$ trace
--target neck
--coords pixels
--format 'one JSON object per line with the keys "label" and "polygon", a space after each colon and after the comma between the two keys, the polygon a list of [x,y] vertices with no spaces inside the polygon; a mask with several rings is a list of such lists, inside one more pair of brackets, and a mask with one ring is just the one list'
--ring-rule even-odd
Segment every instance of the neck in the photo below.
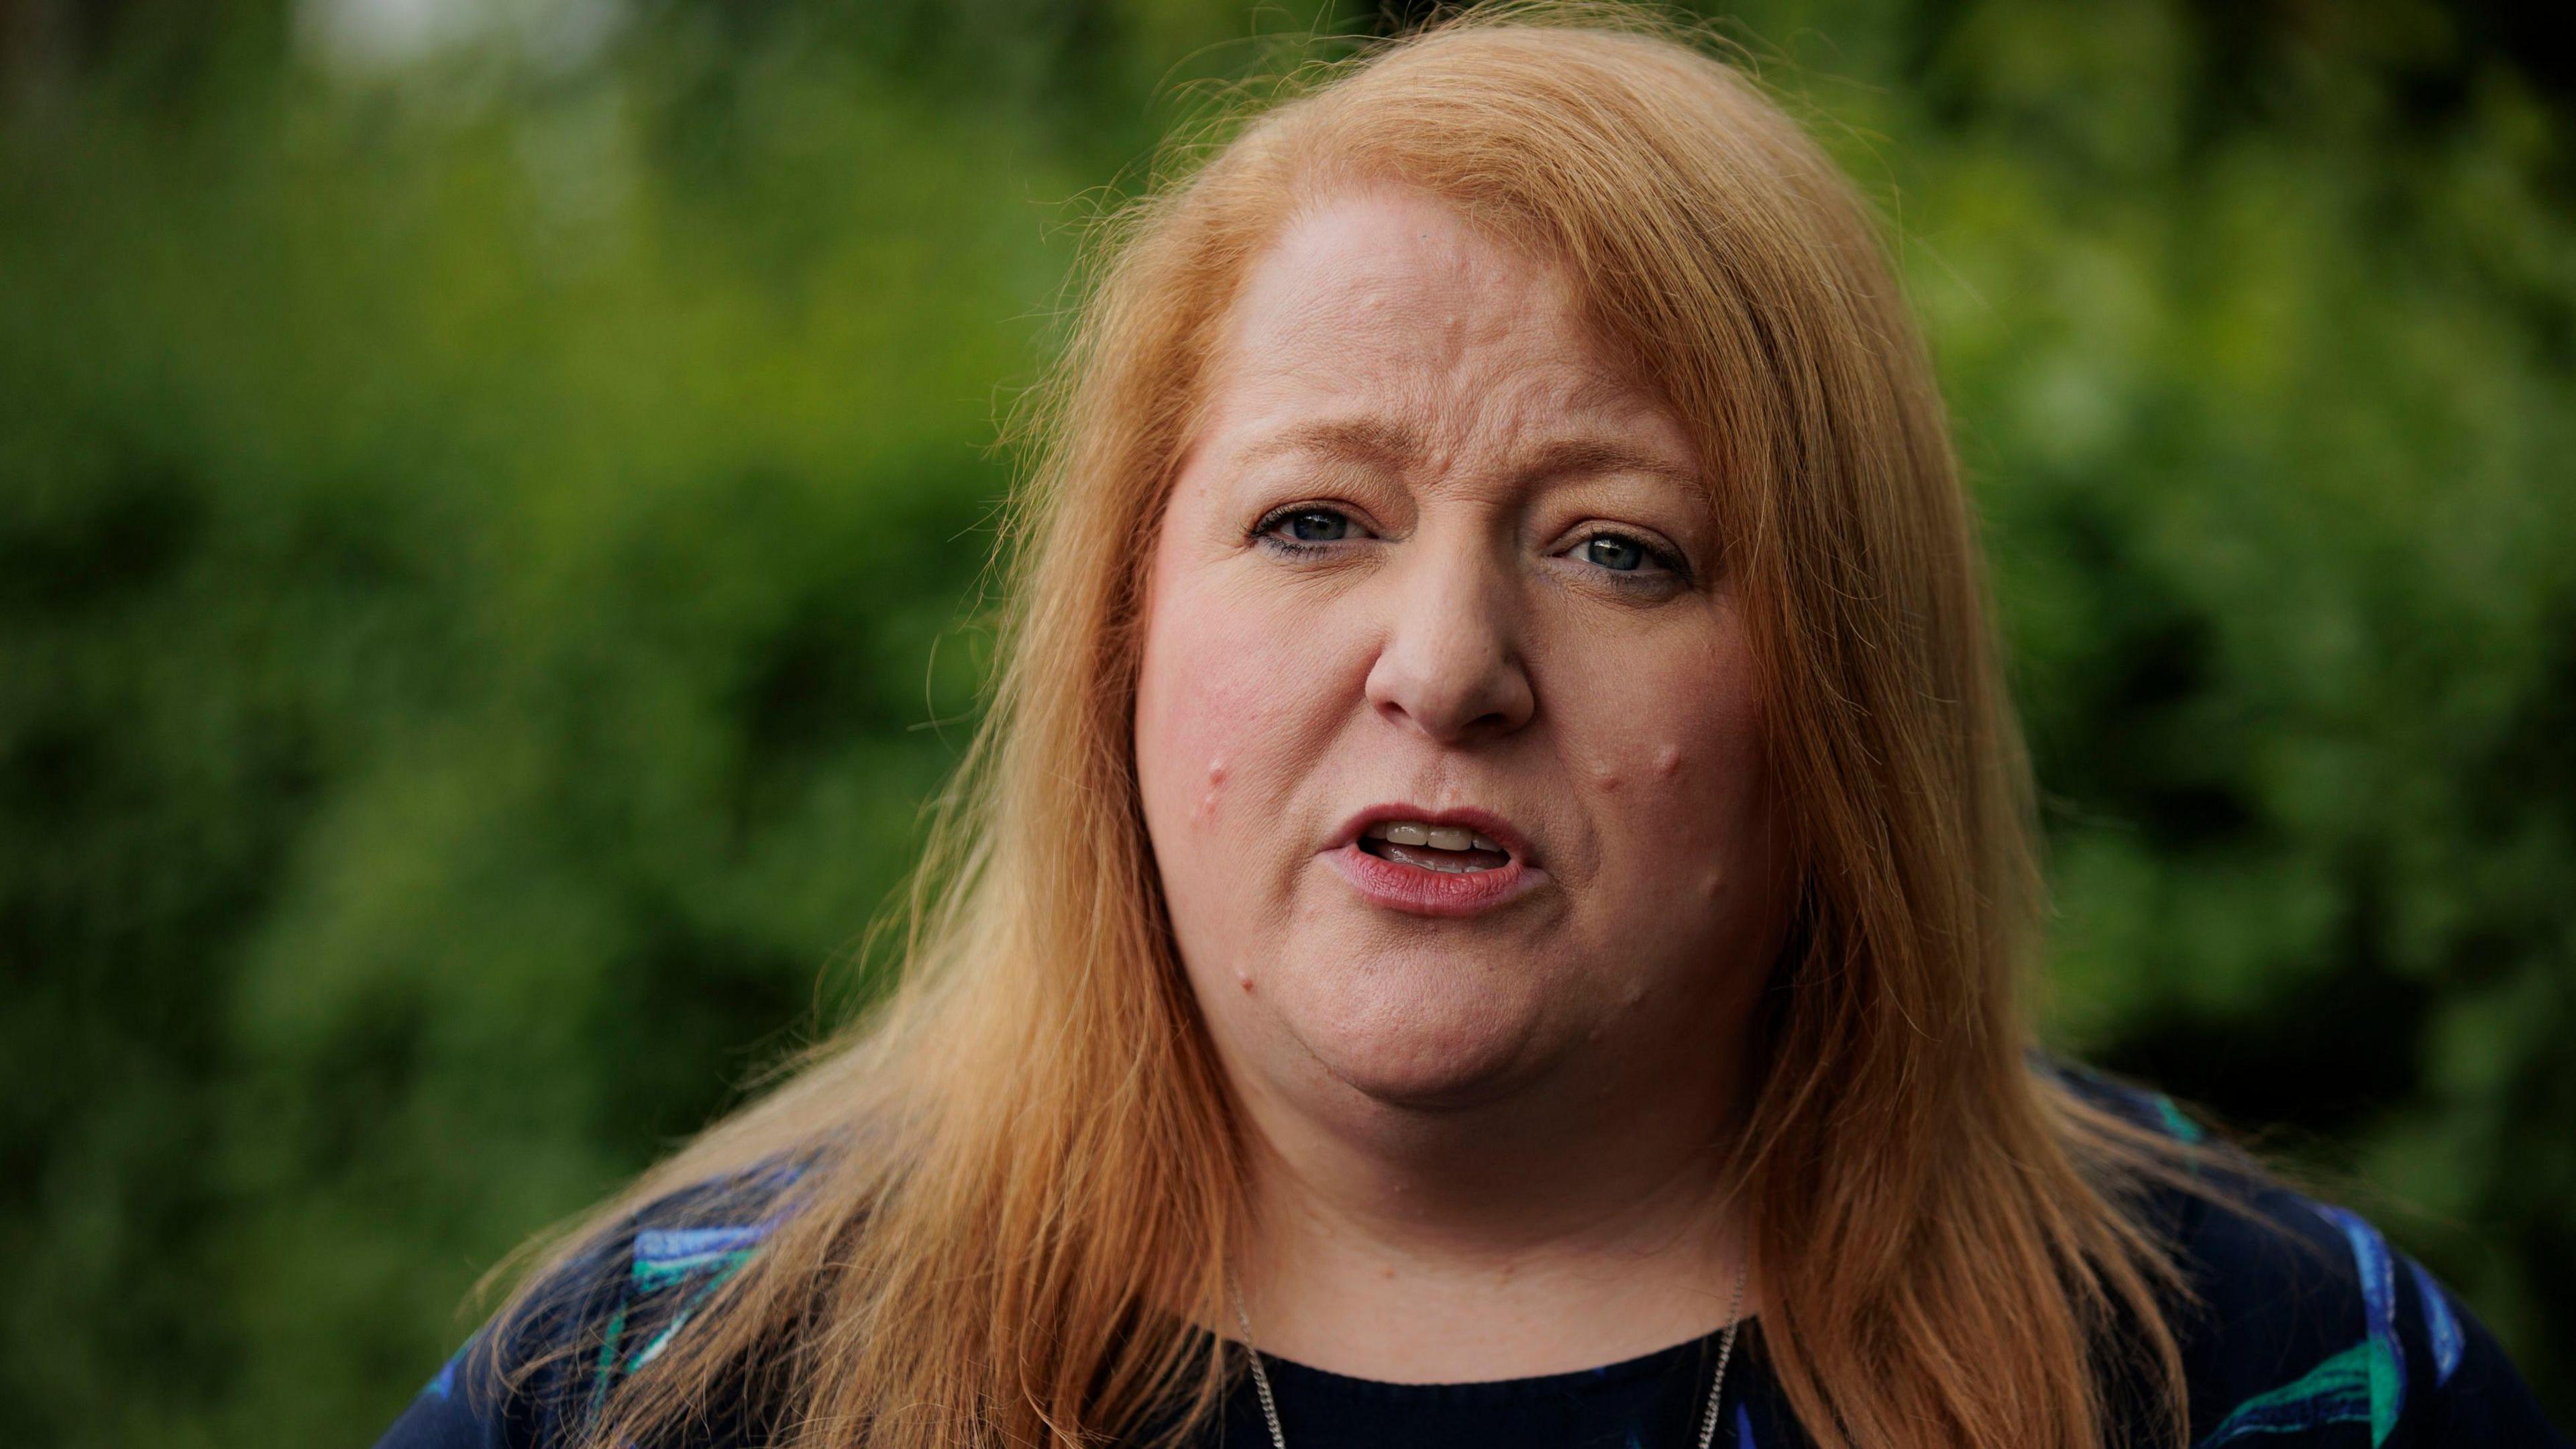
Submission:
{"label": "neck", "polygon": [[1744,1058],[1700,1045],[1696,1072],[1600,1064],[1467,1106],[1417,1107],[1378,1102],[1352,1090],[1241,1092],[1251,1125],[1254,1225],[1237,1267],[1260,1347],[1286,1358],[1354,1376],[1400,1382],[1464,1382],[1570,1371],[1642,1355],[1715,1330],[1727,1322],[1741,1264],[1738,1209],[1721,1174],[1737,1135],[1743,1094],[1724,1063]]}

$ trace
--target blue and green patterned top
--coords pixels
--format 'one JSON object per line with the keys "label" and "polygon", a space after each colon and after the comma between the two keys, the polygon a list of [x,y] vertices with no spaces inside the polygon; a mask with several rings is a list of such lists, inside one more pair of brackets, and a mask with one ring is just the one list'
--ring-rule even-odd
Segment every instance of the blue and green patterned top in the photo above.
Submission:
{"label": "blue and green patterned top", "polygon": [[[2176,1191],[2153,1204],[2173,1230],[2201,1304],[2177,1316],[2190,1388],[2192,1449],[2425,1449],[2429,1446],[2566,1446],[2489,1333],[2437,1280],[2355,1213],[2256,1182],[2243,1214]],[[566,1273],[511,1348],[479,1335],[435,1376],[378,1449],[557,1449],[620,1380],[659,1354],[794,1203],[790,1168],[751,1184],[724,1184],[656,1206]],[[1412,1449],[1451,1443],[1489,1449],[1658,1449],[1696,1444],[1715,1336],[1589,1371],[1493,1382],[1436,1385],[1376,1383],[1268,1357],[1282,1427],[1296,1449]],[[1804,1449],[1808,1445],[1768,1369],[1757,1318],[1741,1339],[1727,1379],[1716,1443],[1742,1449]],[[719,1403],[681,1449],[748,1449],[765,1441],[759,1404]],[[1270,1436],[1246,1375],[1206,1440],[1210,1445],[1267,1446]],[[2082,1077],[2074,1079],[2140,1119],[2185,1136],[2198,1132],[2167,1100]],[[557,1356],[516,1393],[501,1391],[494,1367],[543,1350]]]}

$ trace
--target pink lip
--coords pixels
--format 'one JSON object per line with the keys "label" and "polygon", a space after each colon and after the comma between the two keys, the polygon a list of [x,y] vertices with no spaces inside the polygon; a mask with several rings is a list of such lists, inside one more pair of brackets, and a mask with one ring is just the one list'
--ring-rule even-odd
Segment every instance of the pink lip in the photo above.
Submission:
{"label": "pink lip", "polygon": [[[1346,821],[1324,854],[1364,898],[1391,909],[1435,917],[1465,917],[1493,909],[1527,893],[1541,882],[1546,872],[1532,863],[1529,841],[1500,817],[1474,807],[1437,811],[1400,803],[1367,807]],[[1511,858],[1504,866],[1476,872],[1445,873],[1379,858],[1359,848],[1357,842],[1368,828],[1387,819],[1466,828],[1483,834],[1505,847]]]}

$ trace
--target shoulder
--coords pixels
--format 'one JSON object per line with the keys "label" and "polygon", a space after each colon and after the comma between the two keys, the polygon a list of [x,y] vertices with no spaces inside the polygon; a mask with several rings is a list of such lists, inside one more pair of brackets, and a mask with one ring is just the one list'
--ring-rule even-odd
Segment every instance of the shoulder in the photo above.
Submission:
{"label": "shoulder", "polygon": [[582,1428],[615,1385],[660,1354],[722,1285],[758,1254],[763,1241],[799,1207],[796,1184],[806,1171],[803,1163],[780,1163],[696,1184],[654,1200],[592,1235],[476,1333],[440,1368],[378,1443],[378,1449],[556,1449],[578,1442]]}
{"label": "shoulder", "polygon": [[2194,1449],[2239,1442],[2282,1449],[2302,1443],[2323,1446],[2564,1445],[2493,1338],[2445,1286],[2362,1215],[2283,1185],[2244,1153],[2214,1143],[2197,1122],[2162,1094],[2060,1061],[2044,1065],[2077,1095],[2170,1137],[2211,1147],[2199,1192],[2169,1186],[2150,1191],[2150,1214],[2169,1235],[2190,1296],[2171,1310],[2189,1381]]}

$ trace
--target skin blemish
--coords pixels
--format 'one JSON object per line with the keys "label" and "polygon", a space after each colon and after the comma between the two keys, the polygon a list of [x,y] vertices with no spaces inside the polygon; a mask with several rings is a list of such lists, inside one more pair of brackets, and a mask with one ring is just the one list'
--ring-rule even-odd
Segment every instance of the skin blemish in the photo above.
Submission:
{"label": "skin blemish", "polygon": [[1221,757],[1210,762],[1207,774],[1208,788],[1202,797],[1194,814],[1201,821],[1211,820],[1216,813],[1222,785],[1226,777],[1227,766]]}
{"label": "skin blemish", "polygon": [[1655,771],[1659,776],[1670,777],[1677,773],[1683,755],[1678,745],[1667,744],[1659,750],[1655,762]]}

